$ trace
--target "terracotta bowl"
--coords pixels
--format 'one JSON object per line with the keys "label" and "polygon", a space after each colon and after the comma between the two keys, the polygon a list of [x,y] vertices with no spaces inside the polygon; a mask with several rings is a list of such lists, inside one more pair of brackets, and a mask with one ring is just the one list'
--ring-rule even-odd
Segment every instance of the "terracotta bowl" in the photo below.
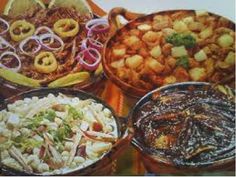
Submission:
{"label": "terracotta bowl", "polygon": [[[10,81],[3,79],[5,78],[0,77],[0,101],[2,97],[3,98],[8,98],[16,94],[34,89],[36,88],[34,88],[25,86],[15,83],[10,82]],[[71,88],[75,89],[82,90],[92,93],[96,94],[101,87],[103,87],[105,78],[103,73],[98,76],[94,77],[93,77],[89,80],[84,82],[67,87],[67,88]],[[0,7],[0,14],[2,13],[8,0],[1,0]],[[46,5],[51,1],[48,0],[42,0]],[[99,18],[99,16],[95,14],[94,13],[94,18]],[[89,2],[88,2],[89,4],[91,3]]]}
{"label": "terracotta bowl", "polygon": [[[153,173],[159,175],[188,175],[219,174],[223,174],[235,172],[235,149],[229,153],[233,155],[224,159],[218,160],[211,163],[201,163],[197,165],[181,165],[177,166],[171,161],[167,158],[157,153],[151,152],[147,146],[145,146],[143,142],[142,143],[139,136],[136,132],[136,130],[134,127],[134,136],[131,143],[135,148],[141,156],[141,158],[145,167],[148,172]],[[140,99],[136,104],[130,113],[129,116],[133,125],[136,119],[135,114],[140,108],[142,106],[150,100],[154,93],[164,93],[174,90],[179,90],[184,91],[190,88],[199,89],[199,90],[207,88],[212,88],[210,83],[201,82],[197,83],[198,82],[185,82],[183,83],[175,84],[162,87],[150,92]]]}
{"label": "terracotta bowl", "polygon": [[[96,97],[92,95],[79,90],[58,88],[59,89],[39,89],[26,92],[19,94],[8,99],[4,100],[2,104],[0,104],[0,110],[6,109],[8,104],[14,103],[15,101],[25,99],[23,98],[36,96],[39,97],[43,97],[51,93],[55,95],[57,95],[60,93],[70,96],[78,97],[81,99],[94,99],[97,103],[101,103],[102,104],[109,109],[110,109],[117,123],[118,127],[118,133],[119,137],[117,142],[113,145],[112,149],[108,152],[100,159],[94,163],[82,169],[76,170],[76,169],[72,171],[62,175],[70,176],[71,175],[111,175],[113,171],[112,170],[112,164],[117,157],[121,155],[122,152],[126,149],[129,144],[132,137],[132,133],[129,131],[127,123],[127,119],[119,117],[115,114],[114,110],[103,101]],[[20,176],[29,175],[31,176],[36,174],[32,174],[25,172],[16,170],[4,165],[0,162],[0,174],[7,175],[15,175]]]}
{"label": "terracotta bowl", "polygon": [[[110,33],[111,33],[110,37],[105,44],[105,46],[103,51],[103,55],[102,62],[104,70],[105,76],[109,79],[120,88],[124,91],[124,93],[128,95],[133,97],[140,98],[152,90],[148,90],[143,88],[138,88],[120,79],[114,72],[110,65],[112,63],[113,59],[110,55],[110,49],[111,51],[113,41],[115,41],[117,37],[121,35],[121,34],[131,30],[134,29],[135,23],[139,23],[141,24],[157,15],[172,14],[170,13],[179,12],[194,12],[194,10],[170,10],[157,12],[146,15],[147,14],[140,14],[131,12],[125,8],[117,7],[111,10],[108,15],[108,19],[111,27]],[[221,78],[224,83],[230,84],[234,89],[234,82],[231,81],[235,78],[234,74],[230,73],[229,74],[226,78]],[[123,17],[129,22],[125,24],[126,25],[121,24],[119,20],[117,20],[118,15]],[[235,23],[229,20],[233,29],[235,30]],[[212,13],[208,13],[217,17],[221,17],[220,16]],[[223,81],[226,80],[227,78],[227,81]]]}

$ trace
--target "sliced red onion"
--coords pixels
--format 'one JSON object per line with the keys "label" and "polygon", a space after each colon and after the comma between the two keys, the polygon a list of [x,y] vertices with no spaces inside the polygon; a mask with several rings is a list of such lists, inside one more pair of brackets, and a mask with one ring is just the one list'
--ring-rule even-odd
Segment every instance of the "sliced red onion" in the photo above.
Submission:
{"label": "sliced red onion", "polygon": [[[110,27],[109,26],[108,20],[107,19],[99,18],[101,19],[96,19],[90,20],[90,21],[86,23],[86,28],[88,32],[87,31],[87,36],[90,37],[94,34],[106,33],[109,32]],[[103,28],[97,28],[102,25],[103,25]]]}
{"label": "sliced red onion", "polygon": [[99,24],[95,25],[91,28],[88,30],[87,35],[88,37],[92,37],[94,35],[98,34],[105,33],[109,32],[110,27],[109,26],[102,28],[96,29],[97,27],[101,25],[102,24]]}
{"label": "sliced red onion", "polygon": [[96,40],[92,38],[88,38],[88,43],[91,48],[94,48],[98,50],[99,51],[101,51],[103,47],[103,44],[97,40]]}
{"label": "sliced red onion", "polygon": [[88,48],[87,42],[87,38],[83,40],[81,44],[81,51],[82,51]]}
{"label": "sliced red onion", "polygon": [[[64,46],[64,43],[62,39],[58,36],[54,34],[48,33],[40,35],[39,40],[41,44],[42,45],[48,50],[57,51],[62,50]],[[60,43],[60,47],[56,47],[56,48],[48,46],[52,43],[48,44],[43,43],[43,39],[44,40],[48,38],[50,38],[51,41],[52,39],[59,42]]]}
{"label": "sliced red onion", "polygon": [[97,51],[101,51],[103,47],[103,44],[100,42],[92,38],[87,38],[83,40],[81,46],[81,50],[84,50],[88,48],[93,48],[99,50]]}
{"label": "sliced red onion", "polygon": [[85,26],[88,31],[90,30],[88,29],[90,29],[95,25],[99,24],[102,25],[100,24],[108,25],[109,24],[107,19],[103,18],[99,18],[97,19],[93,19],[87,22]]}
{"label": "sliced red onion", "polygon": [[7,51],[3,53],[2,53],[0,57],[0,61],[7,55],[14,56],[14,57],[18,62],[19,65],[18,66],[14,68],[10,68],[6,66],[1,63],[0,62],[0,67],[11,70],[15,72],[18,72],[20,70],[21,66],[21,61],[19,57],[16,53],[8,51]]}
{"label": "sliced red onion", "polygon": [[[101,60],[101,56],[99,52],[96,49],[92,48],[88,48],[84,50],[79,53],[76,58],[79,62],[82,67],[87,70],[92,71],[96,70],[97,69],[99,65]],[[88,63],[87,61],[91,62],[93,64]]]}
{"label": "sliced red onion", "polygon": [[[49,27],[45,26],[40,26],[42,27],[38,27],[35,32],[35,33],[33,34],[38,35],[40,31],[44,30],[48,32],[45,32],[48,33],[54,34],[54,33]],[[41,35],[42,35],[42,34],[41,33]],[[44,33],[44,34],[45,34],[45,33]]]}
{"label": "sliced red onion", "polygon": [[[42,33],[44,34],[48,33],[53,34],[55,33],[48,27],[46,26],[40,26],[42,27],[38,27],[35,32],[34,34],[39,36],[42,35],[42,34],[38,35],[40,32],[40,31],[45,30],[46,32],[46,33]],[[54,40],[52,37],[50,40],[50,43],[53,43],[54,41]]]}
{"label": "sliced red onion", "polygon": [[0,33],[0,35],[2,35],[6,33],[9,29],[9,23],[5,20],[2,18],[0,18],[0,22],[2,22],[5,26],[6,24],[6,29]]}
{"label": "sliced red onion", "polygon": [[[23,54],[27,55],[31,55],[37,53],[41,48],[40,42],[39,41],[39,37],[37,36],[31,36],[27,38],[22,41],[19,45],[20,50]],[[36,41],[37,45],[37,48],[31,52],[27,52],[24,50],[24,46],[31,40],[32,40]]]}
{"label": "sliced red onion", "polygon": [[0,50],[4,50],[8,48],[11,48],[13,51],[14,52],[17,50],[8,42],[2,37],[0,35]]}
{"label": "sliced red onion", "polygon": [[[90,28],[90,30],[95,34],[105,33],[109,32],[109,28],[110,30],[109,24],[97,24]],[[103,25],[101,29],[101,27],[98,26],[100,26]]]}

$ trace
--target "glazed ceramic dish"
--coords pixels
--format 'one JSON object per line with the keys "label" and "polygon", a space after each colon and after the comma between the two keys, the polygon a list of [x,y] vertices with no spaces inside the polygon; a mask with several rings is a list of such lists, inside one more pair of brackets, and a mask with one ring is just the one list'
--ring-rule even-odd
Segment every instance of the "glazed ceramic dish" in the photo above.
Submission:
{"label": "glazed ceramic dish", "polygon": [[141,154],[144,165],[148,171],[156,174],[187,175],[194,175],[207,173],[212,173],[223,170],[234,169],[235,149],[235,108],[234,93],[229,87],[215,86],[205,83],[187,82],[162,87],[151,92],[144,96],[135,106],[130,115],[134,129],[134,138],[132,143]]}
{"label": "glazed ceramic dish", "polygon": [[[174,10],[158,12],[148,15],[134,14],[122,8],[115,8],[109,12],[109,21],[111,25],[111,33],[113,34],[108,41],[104,50],[103,65],[106,76],[127,93],[136,96],[142,96],[149,91],[164,85],[180,82],[193,81],[218,83],[225,79],[228,79],[227,84],[234,86],[234,81],[235,51],[234,47],[235,33],[235,24],[229,20],[218,15],[208,12],[189,10]],[[120,27],[116,20],[118,15],[121,15],[129,21],[126,25]]]}
{"label": "glazed ceramic dish", "polygon": [[[128,134],[128,128],[125,119],[120,118],[115,115],[112,109],[99,99],[93,96],[83,92],[70,89],[40,89],[23,93],[8,99],[1,105],[1,118],[2,130],[6,132],[1,135],[1,157],[0,168],[3,174],[10,175],[95,175],[107,175],[111,174],[111,168],[112,162],[125,148],[129,144],[130,134]],[[6,138],[8,135],[7,131],[14,131],[14,136],[9,133],[10,137]],[[97,145],[98,151],[94,151],[96,148],[92,145]],[[26,140],[24,136],[29,136]],[[109,116],[110,121],[106,120]],[[79,110],[76,109],[80,106]],[[27,106],[29,104],[32,106]]]}

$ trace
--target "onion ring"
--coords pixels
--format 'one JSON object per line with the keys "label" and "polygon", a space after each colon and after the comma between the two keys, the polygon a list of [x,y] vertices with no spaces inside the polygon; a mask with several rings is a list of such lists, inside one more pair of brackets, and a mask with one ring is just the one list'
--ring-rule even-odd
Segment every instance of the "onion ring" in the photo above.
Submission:
{"label": "onion ring", "polygon": [[[101,56],[99,52],[96,49],[92,48],[88,48],[84,50],[79,53],[76,58],[79,62],[82,67],[87,70],[92,71],[96,70],[97,69],[99,65],[101,60]],[[87,62],[86,61],[86,60],[92,63],[93,64],[91,64]]]}
{"label": "onion ring", "polygon": [[[64,43],[62,39],[58,36],[54,34],[48,33],[42,35],[40,35],[39,38],[40,43],[45,49],[55,51],[59,51],[63,49],[64,45]],[[43,42],[44,39],[46,39],[49,38],[58,41],[60,43],[60,47],[56,47],[56,48],[48,46],[51,44],[48,45],[44,43]]]}
{"label": "onion ring", "polygon": [[[25,39],[20,43],[19,47],[22,53],[24,53],[26,55],[31,55],[37,53],[41,48],[40,42],[39,41],[39,37],[37,36],[31,36]],[[31,40],[35,40],[36,41],[38,45],[36,49],[31,53],[30,52],[26,52],[24,49],[25,44],[26,44]]]}
{"label": "onion ring", "polygon": [[8,48],[9,46],[12,50],[13,49],[14,52],[17,50],[8,42],[2,37],[0,35],[0,50],[4,50]]}
{"label": "onion ring", "polygon": [[95,25],[88,30],[87,35],[89,37],[90,37],[94,34],[98,34],[105,33],[109,32],[110,26],[109,28],[109,24],[106,28],[100,29],[96,29],[97,27],[101,25],[102,24],[97,24]]}
{"label": "onion ring", "polygon": [[107,19],[103,18],[98,18],[100,19],[93,19],[87,22],[85,26],[88,32],[94,25],[99,25],[97,24],[102,25],[108,25],[109,24]]}
{"label": "onion ring", "polygon": [[4,56],[9,55],[14,56],[14,58],[16,58],[19,64],[18,66],[14,68],[10,68],[6,66],[1,63],[0,63],[0,67],[11,70],[15,72],[18,72],[20,70],[21,66],[21,61],[19,57],[16,53],[8,51],[7,51],[3,53],[2,53],[0,57],[0,61],[2,60]]}
{"label": "onion ring", "polygon": [[0,35],[3,35],[4,34],[9,30],[10,26],[8,22],[2,18],[0,18],[0,22],[2,22],[5,26],[6,24],[6,29],[0,33]]}
{"label": "onion ring", "polygon": [[[54,32],[48,27],[47,26],[41,26],[41,27],[39,27],[36,30],[34,34],[39,36],[42,35],[42,34],[39,34],[40,31],[42,31],[42,30],[46,30],[47,32],[46,33],[43,33],[43,34],[50,33],[50,34],[54,34]],[[50,43],[53,43],[54,42],[54,39],[52,38],[50,39]],[[39,34],[39,35],[38,34]]]}
{"label": "onion ring", "polygon": [[100,42],[92,38],[87,38],[83,40],[81,46],[81,50],[84,50],[88,48],[92,48],[97,49],[100,53],[103,47],[103,44]]}
{"label": "onion ring", "polygon": [[[38,35],[40,31],[45,30],[48,32],[46,33],[54,34],[54,33],[49,27],[45,26],[40,26],[42,27],[38,27],[35,32],[35,33],[33,34]],[[45,34],[44,32],[43,34]],[[41,35],[42,35],[42,34],[41,33]]]}

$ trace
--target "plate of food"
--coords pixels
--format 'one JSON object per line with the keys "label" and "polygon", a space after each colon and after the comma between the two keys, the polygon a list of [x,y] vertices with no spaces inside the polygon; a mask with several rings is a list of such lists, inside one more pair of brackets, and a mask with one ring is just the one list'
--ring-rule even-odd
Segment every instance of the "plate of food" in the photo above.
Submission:
{"label": "plate of food", "polygon": [[140,99],[130,113],[130,117],[134,130],[134,137],[132,143],[141,154],[145,166],[148,171],[156,174],[185,175],[196,175],[214,173],[234,169],[235,159],[235,91],[227,86],[219,85],[212,85],[208,83],[200,82],[184,82],[165,86],[150,92]]}
{"label": "plate of food", "polygon": [[8,175],[108,175],[112,173],[112,160],[115,160],[130,142],[131,135],[128,130],[128,126],[124,119],[118,117],[108,105],[96,97],[84,92],[73,89],[64,88],[50,89],[39,89],[25,92],[5,100],[0,109],[0,153],[0,169],[3,174]]}
{"label": "plate of food", "polygon": [[[161,86],[178,82],[193,81],[202,82],[200,81],[215,83],[221,82],[226,79],[228,84],[234,87],[235,69],[235,24],[231,21],[219,15],[204,11],[190,10],[171,10],[158,12],[147,15],[133,13],[123,8],[115,8],[109,12],[109,20],[111,27],[112,36],[108,40],[104,49],[103,65],[106,76],[127,93],[138,97],[142,96],[149,91]],[[121,27],[117,21],[118,14],[131,21]]]}
{"label": "plate of food", "polygon": [[102,80],[103,72],[101,61],[101,51],[104,43],[108,35],[109,27],[107,20],[103,18],[97,18],[92,12],[86,1],[69,1],[53,0],[47,6],[40,0],[26,0],[22,1],[16,0],[9,0],[6,5],[3,13],[0,17],[0,78],[4,81],[5,85],[11,85],[11,87],[25,88],[46,87],[52,88],[61,87],[66,87],[87,88],[93,84]]}

